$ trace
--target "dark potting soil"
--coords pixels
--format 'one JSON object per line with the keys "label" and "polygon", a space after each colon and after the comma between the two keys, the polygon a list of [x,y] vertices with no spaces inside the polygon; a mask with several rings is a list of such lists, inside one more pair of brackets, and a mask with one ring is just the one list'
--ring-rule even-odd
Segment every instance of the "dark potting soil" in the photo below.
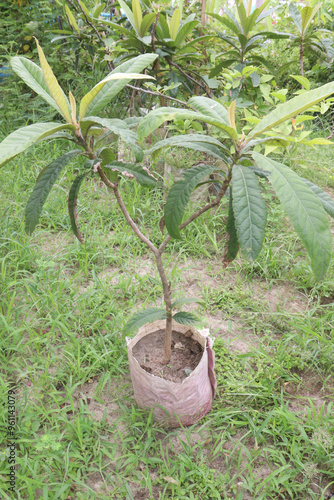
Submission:
{"label": "dark potting soil", "polygon": [[134,356],[137,360],[142,368],[149,373],[167,380],[175,382],[180,382],[189,376],[199,363],[203,353],[203,348],[198,342],[191,337],[190,329],[185,335],[173,330],[172,335],[172,344],[171,359],[167,366],[162,363],[164,351],[164,330],[159,330],[148,335],[143,338],[133,347],[132,351]]}

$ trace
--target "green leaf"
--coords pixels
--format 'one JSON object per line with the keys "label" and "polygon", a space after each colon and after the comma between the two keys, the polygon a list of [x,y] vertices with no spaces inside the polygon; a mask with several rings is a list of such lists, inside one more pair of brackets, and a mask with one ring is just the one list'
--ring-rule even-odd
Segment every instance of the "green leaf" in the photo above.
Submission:
{"label": "green leaf", "polygon": [[83,243],[83,238],[77,225],[76,220],[76,214],[77,196],[79,192],[82,183],[88,172],[77,176],[73,182],[70,189],[69,193],[68,202],[68,209],[70,220],[72,230],[74,234],[81,243]]}
{"label": "green leaf", "polygon": [[200,322],[200,320],[195,314],[188,312],[179,312],[173,315],[173,320],[182,325],[193,325]]}
{"label": "green leaf", "polygon": [[120,137],[129,147],[135,155],[137,161],[142,161],[144,153],[141,147],[137,143],[137,136],[135,132],[131,130],[125,121],[118,119],[113,119],[103,118],[92,116],[84,119],[80,124],[85,128],[86,124],[90,126],[94,123],[94,124],[98,124],[109,129],[112,132]]}
{"label": "green leaf", "polygon": [[261,195],[259,183],[257,178],[253,171],[246,167],[239,165],[235,165],[232,170],[233,210],[238,240],[242,250],[246,257],[251,260],[255,260],[258,256],[261,250],[263,242],[266,223],[266,205]]}
{"label": "green leaf", "polygon": [[333,218],[334,218],[334,200],[325,192],[319,187],[306,179],[302,178],[301,178],[306,185],[312,190],[314,194],[318,197],[322,204],[326,212]]}
{"label": "green leaf", "polygon": [[195,303],[202,303],[203,301],[203,300],[195,298],[190,298],[183,297],[176,299],[171,305],[171,307],[172,309],[177,307],[182,304]]}
{"label": "green leaf", "polygon": [[[131,24],[134,30],[137,32],[136,28],[136,24],[133,13],[126,3],[126,2],[122,0],[118,0],[118,2],[121,8],[125,13],[127,18]],[[137,34],[139,34],[138,32]]]}
{"label": "green leaf", "polygon": [[10,160],[20,153],[27,149],[36,142],[45,138],[56,132],[63,130],[75,130],[75,126],[68,124],[51,123],[38,123],[21,128],[13,132],[4,139],[0,144],[0,167],[6,164]]}
{"label": "green leaf", "polygon": [[218,140],[210,136],[203,135],[199,134],[186,134],[184,135],[176,136],[165,139],[158,142],[146,152],[151,155],[153,153],[157,154],[162,148],[176,146],[204,152],[216,158],[221,159],[225,161],[230,153],[228,149]]}
{"label": "green leaf", "polygon": [[51,95],[44,78],[43,73],[40,67],[33,62],[26,58],[21,56],[16,56],[11,58],[10,63],[12,68],[17,75],[33,90],[42,97],[46,101],[55,109],[59,112],[61,112],[57,104]]}
{"label": "green leaf", "polygon": [[128,321],[124,327],[123,331],[126,333],[130,333],[132,331],[136,331],[142,326],[148,323],[155,322],[153,321],[159,320],[166,319],[166,312],[164,309],[156,308],[150,308],[139,312],[132,316],[132,318]]}
{"label": "green leaf", "polygon": [[143,37],[146,33],[151,25],[154,21],[156,17],[156,14],[154,13],[149,13],[145,15],[142,21],[140,29],[140,36]]}
{"label": "green leaf", "polygon": [[186,206],[190,198],[192,192],[202,178],[217,170],[217,166],[207,165],[198,165],[187,170],[183,173],[184,179],[174,183],[169,192],[166,202],[164,212],[164,216],[166,227],[168,232],[173,238],[180,239],[181,237],[179,226],[181,224]]}
{"label": "green leaf", "polygon": [[320,3],[313,7],[313,8],[309,6],[304,6],[301,11],[302,27],[302,31],[304,34],[307,30],[312,20],[320,8],[321,7],[321,3]]}
{"label": "green leaf", "polygon": [[223,17],[217,14],[213,13],[209,13],[208,15],[209,15],[217,20],[227,27],[236,35],[240,34],[241,29],[240,25],[237,22],[233,16],[232,15],[233,19],[230,19],[226,17]]}
{"label": "green leaf", "polygon": [[69,123],[71,123],[70,108],[69,102],[59,84],[54,74],[46,59],[43,51],[39,44],[37,39],[35,38],[37,46],[40,63],[46,84],[49,90],[51,95],[57,104],[60,111],[65,120]]}
{"label": "green leaf", "polygon": [[229,126],[229,120],[228,111],[223,105],[216,101],[212,99],[205,97],[201,96],[197,96],[190,99],[189,104],[198,111],[204,115],[210,116],[215,119],[223,120]]}
{"label": "green leaf", "polygon": [[229,261],[229,262],[233,261],[236,257],[238,253],[239,249],[239,243],[237,235],[237,232],[235,224],[235,220],[233,210],[233,205],[232,188],[230,188],[229,207],[228,218],[226,226],[226,230],[229,237],[227,245],[227,250],[225,260]]}
{"label": "green leaf", "polygon": [[193,29],[198,25],[198,21],[195,20],[190,22],[183,24],[176,35],[175,42],[176,45],[179,46],[184,42],[186,38]]}
{"label": "green leaf", "polygon": [[94,108],[94,103],[93,101],[107,83],[113,80],[126,80],[125,84],[132,79],[154,79],[153,77],[146,75],[135,73],[114,73],[109,75],[103,80],[93,87],[82,99],[80,105],[79,122],[83,119],[91,103]]}
{"label": "green leaf", "polygon": [[180,10],[178,9],[177,8],[174,12],[170,22],[170,33],[171,37],[175,42],[180,23]]}
{"label": "green leaf", "polygon": [[27,203],[25,211],[25,230],[30,236],[38,222],[43,206],[54,184],[58,178],[62,170],[69,162],[72,159],[81,151],[79,150],[74,150],[63,155],[52,162],[42,170],[37,179],[36,183]]}
{"label": "green leaf", "polygon": [[80,37],[80,30],[73,14],[67,5],[65,3],[65,9],[68,19],[69,23],[72,27],[77,33]]}
{"label": "green leaf", "polygon": [[234,139],[238,139],[238,134],[234,129],[226,124],[226,122],[221,119],[214,118],[211,116],[184,109],[180,109],[167,107],[162,107],[154,110],[149,113],[143,118],[138,127],[138,133],[139,141],[141,141],[166,121],[172,121],[180,119],[183,120],[197,120],[211,124],[224,131]]}
{"label": "green leaf", "polygon": [[124,177],[131,178],[135,178],[142,186],[149,187],[157,187],[157,181],[150,172],[143,167],[139,165],[129,164],[124,163],[120,161],[114,161],[109,164],[104,166],[104,168],[107,168],[113,171],[117,171],[121,173]]}
{"label": "green leaf", "polygon": [[290,2],[289,7],[289,14],[290,16],[293,20],[298,29],[299,32],[302,33],[302,19],[301,14],[297,6],[292,2]]}
{"label": "green leaf", "polygon": [[[110,102],[112,98],[120,92],[131,79],[130,77],[128,80],[123,79],[114,81],[108,81],[89,105],[87,111],[88,114],[93,115],[106,107]],[[140,73],[148,66],[153,63],[158,56],[155,54],[143,54],[123,63],[114,69],[108,76],[117,73]]]}
{"label": "green leaf", "polygon": [[311,259],[312,266],[316,279],[321,279],[325,275],[331,259],[332,246],[330,226],[328,218],[323,208],[321,201],[299,176],[294,172],[284,165],[268,158],[258,153],[253,152],[252,155],[258,167],[271,172],[269,179],[277,195],[289,216],[292,224],[304,245]]}
{"label": "green leaf", "polygon": [[334,93],[334,82],[331,82],[316,89],[308,91],[282,104],[278,105],[275,109],[262,119],[248,135],[247,138],[248,140],[257,136],[275,127],[281,123],[305,111],[324,99]]}
{"label": "green leaf", "polygon": [[310,82],[307,78],[300,75],[291,75],[289,76],[293,78],[304,87],[307,91],[310,90],[310,86],[311,86]]}
{"label": "green leaf", "polygon": [[132,11],[135,24],[136,30],[139,36],[142,36],[141,33],[142,15],[142,11],[141,6],[139,2],[139,0],[132,0]]}

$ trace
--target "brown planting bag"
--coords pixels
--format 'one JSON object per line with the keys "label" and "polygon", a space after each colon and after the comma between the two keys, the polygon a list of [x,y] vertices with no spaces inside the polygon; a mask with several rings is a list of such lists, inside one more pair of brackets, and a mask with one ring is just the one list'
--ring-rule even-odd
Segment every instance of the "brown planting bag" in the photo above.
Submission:
{"label": "brown planting bag", "polygon": [[129,364],[135,399],[139,407],[148,410],[152,409],[154,420],[159,422],[166,427],[175,427],[191,425],[197,422],[211,410],[213,400],[216,390],[216,378],[214,372],[214,353],[212,349],[213,340],[208,336],[209,330],[198,331],[189,325],[181,325],[173,321],[172,329],[178,332],[184,334],[190,330],[193,338],[203,347],[203,354],[199,363],[190,375],[181,382],[173,382],[153,375],[144,370],[133,355],[132,349],[142,338],[152,333],[165,328],[166,322],[159,320],[140,328],[137,335],[133,339],[126,338],[127,344]]}

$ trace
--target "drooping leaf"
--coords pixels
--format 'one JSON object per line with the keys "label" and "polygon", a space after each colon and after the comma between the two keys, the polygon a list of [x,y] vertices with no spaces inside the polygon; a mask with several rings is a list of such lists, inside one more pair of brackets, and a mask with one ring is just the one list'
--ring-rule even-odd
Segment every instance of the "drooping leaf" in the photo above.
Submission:
{"label": "drooping leaf", "polygon": [[216,101],[212,99],[202,96],[197,96],[189,99],[189,104],[198,111],[204,115],[207,115],[217,119],[222,120],[229,126],[229,120],[228,111],[223,105]]}
{"label": "drooping leaf", "polygon": [[75,126],[68,124],[51,123],[38,123],[21,128],[8,135],[0,144],[0,167],[6,164],[8,161],[27,149],[36,142],[57,132],[63,130],[75,130]]}
{"label": "drooping leaf", "polygon": [[158,308],[149,308],[139,312],[132,316],[132,317],[125,325],[123,330],[125,333],[129,333],[133,331],[137,331],[140,327],[148,323],[155,322],[153,321],[159,320],[166,319],[166,310]]}
{"label": "drooping leaf", "polygon": [[114,161],[109,164],[103,167],[113,170],[111,171],[117,171],[121,173],[125,177],[131,178],[135,178],[142,186],[149,187],[157,187],[157,181],[152,174],[142,166],[126,163],[119,161]]}
{"label": "drooping leaf", "polygon": [[107,128],[112,132],[120,137],[129,147],[135,155],[137,161],[142,161],[144,153],[142,149],[137,143],[137,136],[134,131],[130,130],[126,122],[118,119],[113,119],[103,118],[92,116],[84,119],[81,123],[84,128],[86,124],[92,123],[101,125]]}
{"label": "drooping leaf", "polygon": [[171,307],[172,309],[178,307],[179,305],[191,303],[200,303],[204,302],[200,299],[194,298],[190,298],[183,297],[175,300],[171,305]]}
{"label": "drooping leaf", "polygon": [[334,93],[334,82],[331,82],[316,89],[308,91],[278,106],[261,120],[248,135],[247,138],[249,140],[277,126],[281,123],[305,111],[324,99]]}
{"label": "drooping leaf", "polygon": [[15,56],[10,59],[10,63],[12,68],[17,75],[32,89],[38,94],[46,101],[55,109],[59,112],[61,112],[57,104],[51,95],[44,78],[43,73],[40,67],[33,62],[26,58],[21,56]]}
{"label": "drooping leaf", "polygon": [[71,123],[71,118],[69,110],[70,108],[69,103],[54,74],[46,59],[43,51],[39,44],[37,39],[35,38],[37,46],[40,63],[44,78],[50,93],[53,98],[57,104],[59,109],[65,120],[69,123]]}
{"label": "drooping leaf", "polygon": [[54,184],[58,178],[62,170],[69,162],[72,159],[81,151],[79,150],[74,150],[65,154],[53,161],[41,171],[37,179],[36,183],[27,203],[25,211],[25,230],[30,236],[38,222],[43,206]]}
{"label": "drooping leaf", "polygon": [[216,158],[226,161],[227,157],[230,153],[228,149],[217,139],[213,137],[199,134],[185,134],[183,135],[171,137],[158,142],[147,151],[148,154],[158,153],[162,148],[169,147],[179,147],[191,149],[206,153]]}
{"label": "drooping leaf", "polygon": [[233,199],[232,197],[234,219],[237,232],[237,238],[245,257],[253,261],[257,258],[261,250],[263,242],[266,223],[266,206],[261,194],[259,183],[255,174],[248,168],[241,165],[234,165],[232,172],[232,179]]}
{"label": "drooping leaf", "polygon": [[138,133],[139,141],[141,141],[166,121],[173,121],[178,119],[185,120],[195,120],[205,122],[214,125],[228,134],[234,139],[238,139],[238,134],[234,129],[225,123],[222,119],[214,118],[211,116],[184,109],[171,108],[167,107],[162,107],[154,110],[149,113],[143,118],[138,127]]}
{"label": "drooping leaf", "polygon": [[200,320],[195,314],[188,312],[179,312],[173,315],[173,320],[180,324],[185,325],[193,325],[200,322]]}
{"label": "drooping leaf", "polygon": [[78,175],[75,179],[72,184],[69,192],[68,203],[68,209],[70,220],[72,230],[74,234],[81,243],[85,242],[84,241],[80,231],[77,225],[77,214],[76,210],[77,202],[77,198],[81,185],[87,174],[88,173],[83,173],[85,174]]}
{"label": "drooping leaf", "polygon": [[322,204],[326,212],[333,218],[334,218],[334,200],[324,191],[319,187],[306,179],[302,178],[301,178],[306,185],[312,190],[314,194],[318,197]]}
{"label": "drooping leaf", "polygon": [[226,226],[226,230],[229,237],[227,245],[227,249],[224,260],[225,262],[229,262],[233,261],[236,257],[238,253],[239,249],[239,245],[233,210],[233,204],[232,199],[233,195],[232,192],[232,188],[230,188],[229,207],[228,218]]}
{"label": "drooping leaf", "polygon": [[[86,114],[94,115],[107,106],[112,98],[120,92],[131,79],[130,77],[128,80],[124,79],[115,81],[111,80],[106,83],[89,105]],[[117,73],[140,73],[151,64],[153,63],[158,56],[157,54],[143,54],[121,64],[107,76]]]}
{"label": "drooping leaf", "polygon": [[190,198],[192,192],[203,177],[207,176],[217,169],[217,167],[212,165],[198,165],[187,170],[183,173],[184,179],[174,183],[169,192],[164,209],[164,215],[166,227],[168,232],[173,238],[180,239],[181,237],[179,226],[181,224],[186,206]]}
{"label": "drooping leaf", "polygon": [[307,184],[294,172],[286,166],[258,153],[254,152],[252,154],[257,166],[264,170],[271,171],[269,179],[275,191],[283,206],[288,214],[292,224],[304,245],[311,259],[312,266],[316,279],[320,279],[325,275],[331,259],[332,246],[330,226],[328,218],[320,200]]}

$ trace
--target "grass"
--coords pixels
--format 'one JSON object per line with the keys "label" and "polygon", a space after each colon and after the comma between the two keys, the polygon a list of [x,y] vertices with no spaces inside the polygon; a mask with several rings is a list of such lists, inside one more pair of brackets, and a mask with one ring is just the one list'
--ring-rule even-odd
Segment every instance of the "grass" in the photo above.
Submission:
{"label": "grass", "polygon": [[[225,270],[221,266],[227,205],[214,214],[206,214],[186,230],[184,239],[171,244],[165,257],[177,294],[184,289],[201,297],[203,304],[193,306],[214,333],[218,390],[212,411],[196,426],[167,431],[152,421],[151,415],[138,409],[133,398],[128,370],[126,347],[122,328],[130,313],[138,308],[161,303],[162,290],[156,271],[144,247],[124,224],[120,211],[105,189],[91,178],[84,184],[79,201],[79,218],[86,244],[80,245],[71,234],[66,208],[66,193],[76,170],[81,168],[79,161],[60,178],[47,201],[38,228],[30,239],[24,232],[24,207],[38,172],[67,146],[53,143],[39,145],[4,167],[0,174],[0,297],[1,388],[2,402],[6,405],[8,388],[15,389],[17,414],[17,487],[15,499],[123,499],[127,500],[270,499],[328,499],[334,492],[334,416],[332,404],[334,393],[334,346],[333,267],[321,284],[314,283],[308,260],[281,207],[268,188],[265,196],[269,206],[267,237],[260,258],[254,263],[248,263],[241,256]],[[158,191],[153,196],[133,183],[124,184],[124,198],[132,216],[154,241],[160,241],[159,218],[164,195]],[[321,147],[310,157],[306,150],[290,149],[285,155],[290,164],[300,173],[327,188],[333,187],[331,167],[334,155],[328,147]],[[3,499],[12,498],[5,486],[8,470],[9,440],[2,433],[0,494]],[[6,406],[1,406],[1,424],[6,428]],[[179,162],[187,166],[183,155]]]}

